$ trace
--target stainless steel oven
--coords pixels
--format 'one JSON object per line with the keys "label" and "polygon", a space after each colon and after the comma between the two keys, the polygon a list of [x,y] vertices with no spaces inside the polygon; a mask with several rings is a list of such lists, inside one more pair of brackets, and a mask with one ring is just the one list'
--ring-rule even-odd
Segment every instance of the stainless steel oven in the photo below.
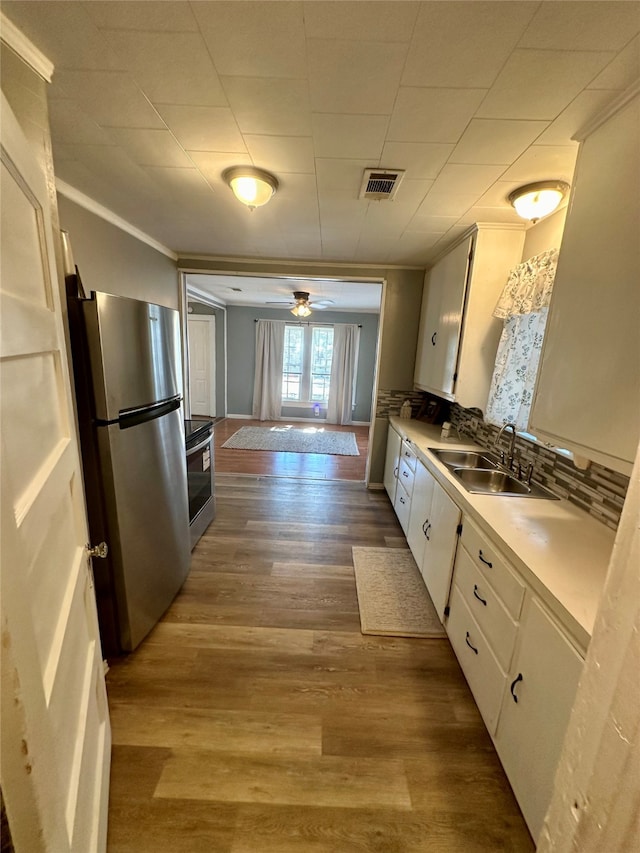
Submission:
{"label": "stainless steel oven", "polygon": [[215,517],[214,466],[213,422],[209,420],[185,420],[185,427],[188,493],[191,550]]}

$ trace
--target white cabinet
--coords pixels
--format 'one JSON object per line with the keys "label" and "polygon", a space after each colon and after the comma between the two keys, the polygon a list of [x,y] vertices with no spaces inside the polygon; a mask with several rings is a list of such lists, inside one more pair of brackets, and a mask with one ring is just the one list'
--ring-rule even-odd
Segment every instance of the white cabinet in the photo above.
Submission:
{"label": "white cabinet", "polygon": [[457,540],[457,532],[461,511],[437,482],[423,464],[418,459],[416,466],[410,515],[406,533],[408,542],[439,617],[443,622],[448,601]]}
{"label": "white cabinet", "polygon": [[640,353],[638,331],[640,327],[640,289],[637,278],[640,267],[640,97],[635,97],[589,134],[581,144],[568,215],[560,251],[531,416],[531,432],[556,444],[626,474],[630,473],[640,435]]}
{"label": "white cabinet", "polygon": [[530,595],[525,605],[518,646],[508,680],[509,688],[505,691],[495,741],[497,750],[533,838],[537,840],[551,797],[555,772],[584,660],[573,646],[562,629],[552,618],[537,599]]}
{"label": "white cabinet", "polygon": [[386,454],[383,483],[392,504],[395,502],[399,460],[402,439],[397,431],[389,424],[387,436]]}
{"label": "white cabinet", "polygon": [[524,226],[499,226],[478,224],[469,232],[429,270],[425,278],[414,380],[417,387],[468,407],[485,409],[502,323],[493,317],[493,310],[511,269],[520,262],[524,240]]}

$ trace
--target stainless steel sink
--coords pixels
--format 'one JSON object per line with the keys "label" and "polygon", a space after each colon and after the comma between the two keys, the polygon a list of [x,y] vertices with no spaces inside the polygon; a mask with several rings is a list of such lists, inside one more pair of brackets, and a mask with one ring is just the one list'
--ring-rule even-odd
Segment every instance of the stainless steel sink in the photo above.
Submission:
{"label": "stainless steel sink", "polygon": [[464,486],[471,493],[490,495],[525,497],[559,500],[557,496],[537,485],[524,483],[505,471],[497,469],[458,468],[453,469],[453,474]]}
{"label": "stainless steel sink", "polygon": [[490,454],[474,451],[458,451],[429,448],[431,452],[447,466],[453,468],[480,469],[497,468],[499,464],[498,459]]}

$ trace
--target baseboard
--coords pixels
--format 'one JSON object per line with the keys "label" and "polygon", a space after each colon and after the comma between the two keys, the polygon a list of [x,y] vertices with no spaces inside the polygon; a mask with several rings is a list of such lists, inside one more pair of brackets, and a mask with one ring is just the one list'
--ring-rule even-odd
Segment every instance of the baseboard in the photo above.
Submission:
{"label": "baseboard", "polygon": [[384,484],[382,483],[371,483],[371,482],[367,484],[367,489],[372,490],[384,490]]}

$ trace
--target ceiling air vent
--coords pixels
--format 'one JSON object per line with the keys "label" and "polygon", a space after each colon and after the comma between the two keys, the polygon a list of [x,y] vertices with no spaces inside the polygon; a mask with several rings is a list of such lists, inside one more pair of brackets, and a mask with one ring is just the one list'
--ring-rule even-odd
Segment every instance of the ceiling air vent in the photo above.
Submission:
{"label": "ceiling air vent", "polygon": [[359,197],[371,200],[392,200],[394,197],[405,173],[405,170],[365,169]]}

